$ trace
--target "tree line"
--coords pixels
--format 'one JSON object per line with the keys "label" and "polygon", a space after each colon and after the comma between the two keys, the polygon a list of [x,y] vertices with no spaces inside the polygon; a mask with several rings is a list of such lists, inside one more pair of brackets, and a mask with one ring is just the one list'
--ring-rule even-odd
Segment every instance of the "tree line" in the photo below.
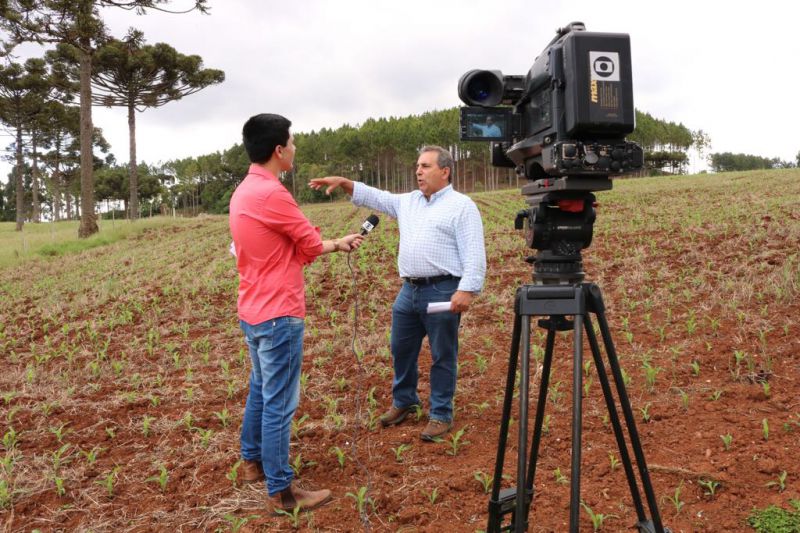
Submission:
{"label": "tree line", "polygon": [[[369,119],[359,126],[344,125],[338,128],[294,133],[297,152],[294,169],[282,178],[299,203],[329,200],[325,195],[306,186],[310,178],[326,175],[344,175],[383,189],[407,192],[415,187],[415,165],[418,149],[425,144],[437,144],[447,147],[457,159],[453,185],[459,190],[471,192],[521,186],[513,169],[492,167],[486,143],[459,141],[459,109],[455,107],[411,116]],[[230,195],[247,171],[249,161],[241,144],[236,144],[226,150],[200,156],[174,160],[158,166],[137,163],[135,175],[109,158],[95,158],[94,196],[99,202],[125,203],[125,213],[138,208],[130,199],[131,176],[138,180],[137,197],[146,214],[172,212],[191,215],[201,212],[226,213]],[[643,146],[647,167],[643,174],[664,173],[685,173],[688,165],[687,151],[693,146],[701,152],[710,148],[710,139],[703,131],[693,132],[681,124],[665,121],[637,111],[637,129],[628,137]],[[51,210],[56,210],[56,195],[50,192],[57,183],[51,180],[47,190],[36,197]],[[0,207],[0,216],[7,219],[14,210],[11,201],[14,186],[10,183],[5,187],[6,208]],[[80,193],[80,180],[72,179],[64,193],[76,200]],[[27,185],[24,191],[25,205],[31,205],[33,187]],[[27,164],[25,184],[31,184],[31,172]],[[98,142],[98,152],[107,148],[103,143]],[[75,210],[66,209],[67,214],[76,214]]]}

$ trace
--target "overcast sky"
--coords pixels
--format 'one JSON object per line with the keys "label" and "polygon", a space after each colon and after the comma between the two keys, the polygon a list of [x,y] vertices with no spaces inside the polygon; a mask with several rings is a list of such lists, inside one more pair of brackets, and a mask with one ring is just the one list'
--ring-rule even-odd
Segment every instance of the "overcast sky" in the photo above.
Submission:
{"label": "overcast sky", "polygon": [[[460,105],[455,86],[462,73],[473,68],[500,69],[505,74],[525,74],[559,27],[574,21],[584,22],[588,31],[630,33],[633,63],[634,103],[637,109],[709,134],[714,152],[740,152],[794,161],[800,147],[798,99],[800,90],[800,39],[795,25],[800,18],[800,2],[784,0],[710,2],[681,0],[667,2],[574,0],[570,1],[512,0],[497,2],[466,0],[333,1],[313,0],[210,0],[211,14],[172,15],[156,12],[143,16],[120,10],[108,10],[103,17],[113,34],[120,37],[132,26],[143,30],[148,43],[167,42],[184,54],[200,54],[206,67],[224,69],[226,82],[137,116],[138,160],[153,163],[225,150],[240,141],[241,126],[249,116],[262,112],[280,113],[291,119],[296,132],[359,124],[371,117],[403,116]],[[125,110],[95,108],[94,125],[102,129],[120,163],[127,161],[128,140]],[[187,6],[187,0],[175,0],[173,6]],[[0,168],[3,180],[11,167]]]}

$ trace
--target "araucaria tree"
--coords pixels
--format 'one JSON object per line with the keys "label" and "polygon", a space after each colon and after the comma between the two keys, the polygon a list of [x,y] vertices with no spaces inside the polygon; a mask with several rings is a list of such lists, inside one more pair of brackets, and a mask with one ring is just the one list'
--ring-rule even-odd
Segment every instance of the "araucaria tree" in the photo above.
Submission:
{"label": "araucaria tree", "polygon": [[[88,237],[98,231],[95,213],[94,198],[92,139],[93,129],[91,107],[92,103],[91,86],[92,63],[96,51],[106,39],[106,31],[99,12],[100,8],[115,7],[144,13],[149,9],[170,11],[161,6],[169,4],[171,0],[3,0],[0,4],[0,27],[5,33],[3,44],[6,53],[22,42],[33,42],[41,44],[64,44],[74,48],[80,65],[80,102],[81,178],[81,222],[79,228],[79,237]],[[184,12],[194,10],[207,13],[207,0],[191,0],[191,7]]]}
{"label": "araucaria tree", "polygon": [[138,187],[135,114],[151,107],[158,107],[199,91],[211,85],[224,82],[224,71],[203,68],[202,58],[196,55],[183,55],[164,42],[146,46],[142,33],[131,29],[124,40],[111,39],[96,52],[93,76],[93,100],[96,105],[125,107],[127,111],[129,134],[129,215],[132,220],[138,218]]}
{"label": "araucaria tree", "polygon": [[53,86],[60,85],[51,74],[44,60],[31,57],[22,65],[12,62],[5,66],[0,66],[0,123],[8,127],[15,140],[14,145],[15,158],[14,177],[16,192],[16,230],[21,231],[25,218],[24,193],[24,151],[27,145],[31,151],[32,165],[30,177],[32,198],[30,216],[35,223],[40,221],[39,201],[40,181],[38,173],[39,154],[37,150],[46,144],[44,117],[51,106],[58,106],[72,98],[68,91],[57,90]]}

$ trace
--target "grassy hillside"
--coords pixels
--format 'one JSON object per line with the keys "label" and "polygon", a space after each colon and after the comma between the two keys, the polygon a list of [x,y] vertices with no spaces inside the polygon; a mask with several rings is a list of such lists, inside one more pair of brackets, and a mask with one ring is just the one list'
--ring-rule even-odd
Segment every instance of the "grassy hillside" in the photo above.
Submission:
{"label": "grassy hillside", "polygon": [[[0,226],[0,455],[0,522],[10,531],[93,530],[291,530],[292,518],[270,516],[263,489],[237,482],[238,430],[246,394],[249,365],[236,318],[236,269],[227,249],[230,239],[225,216],[138,224],[124,238],[72,253],[59,235],[77,232],[69,226],[27,225],[25,236]],[[584,254],[587,278],[601,285],[664,521],[674,531],[751,531],[746,519],[753,507],[784,506],[800,498],[800,474],[796,459],[800,414],[796,391],[800,377],[800,170],[615,181],[614,191],[600,193],[594,243]],[[516,288],[531,279],[523,237],[513,229],[513,216],[524,204],[517,190],[474,195],[485,221],[488,268],[485,290],[463,319],[454,433],[445,442],[429,445],[418,440],[424,419],[382,431],[376,421],[391,400],[390,307],[400,283],[396,271],[397,225],[385,216],[359,252],[322,257],[307,269],[307,308],[303,390],[291,453],[299,478],[312,487],[331,487],[336,500],[319,510],[297,517],[298,528],[309,531],[428,531],[477,531],[486,528],[486,476],[492,477]],[[569,485],[560,477],[569,473],[572,348],[567,334],[558,337],[548,404],[548,430],[542,445],[530,531],[564,531],[568,519]],[[585,363],[582,499],[594,513],[607,515],[603,531],[625,530],[636,520],[593,365]],[[369,212],[339,203],[310,206],[305,211],[328,239],[356,230]],[[534,327],[534,401],[544,331]],[[421,398],[427,400],[428,349],[421,356]],[[357,495],[363,486],[370,501],[359,513]],[[513,444],[505,468],[514,484]],[[592,530],[589,513],[581,510],[582,530]],[[45,244],[60,247],[50,255],[36,253]]]}

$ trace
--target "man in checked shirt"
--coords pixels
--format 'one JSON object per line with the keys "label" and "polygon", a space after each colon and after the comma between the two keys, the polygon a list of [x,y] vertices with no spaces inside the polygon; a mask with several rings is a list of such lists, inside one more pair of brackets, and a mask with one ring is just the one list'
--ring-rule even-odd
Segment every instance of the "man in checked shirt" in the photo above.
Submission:
{"label": "man in checked shirt", "polygon": [[[400,233],[398,264],[399,273],[404,282],[392,308],[391,347],[394,371],[392,407],[379,419],[384,427],[399,424],[420,405],[417,393],[418,375],[418,358],[423,338],[428,335],[431,352],[429,422],[420,435],[422,440],[432,441],[448,432],[453,424],[453,398],[456,386],[458,347],[458,331],[461,314],[468,310],[473,298],[482,288],[486,269],[483,229],[480,214],[474,202],[467,196],[454,190],[451,183],[454,170],[454,159],[448,151],[438,146],[425,146],[420,151],[416,167],[418,190],[409,193],[395,194],[338,176],[312,179],[309,184],[315,190],[326,188],[327,195],[339,186],[351,196],[354,204],[383,212],[397,219]],[[447,302],[451,304],[448,312],[429,314],[426,309],[430,302]]]}

